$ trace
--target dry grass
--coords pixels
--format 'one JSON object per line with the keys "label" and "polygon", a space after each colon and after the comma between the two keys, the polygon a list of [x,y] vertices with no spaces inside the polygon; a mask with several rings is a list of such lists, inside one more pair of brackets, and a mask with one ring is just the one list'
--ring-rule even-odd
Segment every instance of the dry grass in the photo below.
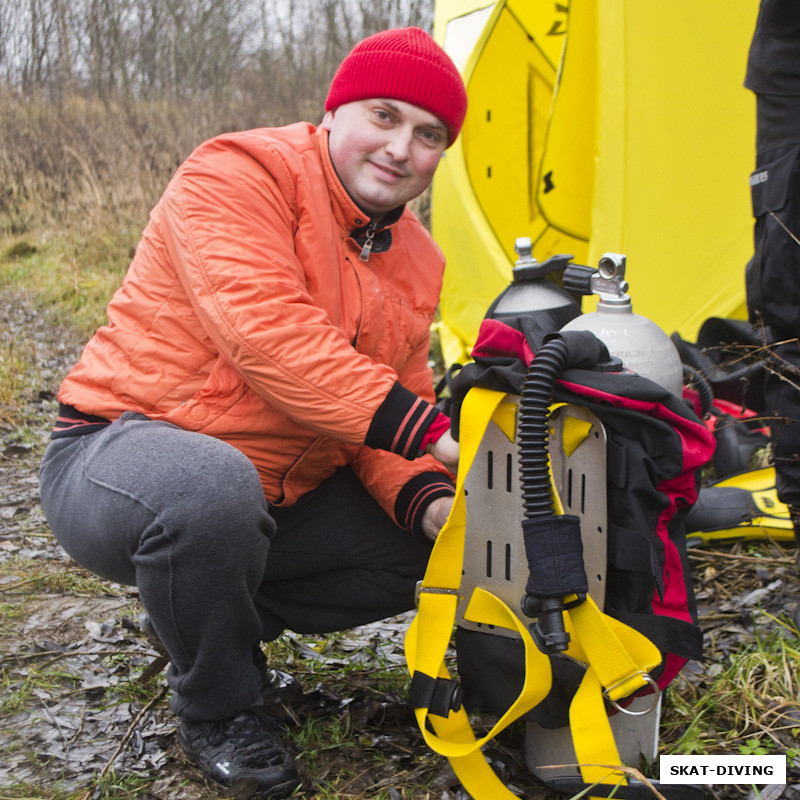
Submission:
{"label": "dry grass", "polygon": [[747,544],[735,543],[722,550],[692,550],[691,555],[700,607],[700,621],[706,640],[704,664],[691,666],[680,675],[668,692],[662,729],[662,752],[680,754],[784,754],[800,768],[800,689],[796,681],[800,662],[800,633],[788,616],[800,596],[800,582],[793,548],[766,541]]}
{"label": "dry grass", "polygon": [[0,226],[0,230],[12,235],[29,234],[35,231],[68,229],[90,236],[131,226],[141,230],[149,211],[174,170],[196,144],[226,127],[222,120],[216,120],[194,107],[141,102],[134,106],[90,100],[76,95],[57,104],[38,98],[6,91],[0,97]]}

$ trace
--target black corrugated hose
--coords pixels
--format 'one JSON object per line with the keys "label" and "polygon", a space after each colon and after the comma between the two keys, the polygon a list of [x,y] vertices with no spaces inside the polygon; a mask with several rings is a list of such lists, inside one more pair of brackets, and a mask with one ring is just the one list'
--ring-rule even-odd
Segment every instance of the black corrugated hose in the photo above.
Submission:
{"label": "black corrugated hose", "polygon": [[556,515],[551,489],[549,455],[549,410],[558,378],[565,366],[568,354],[567,344],[561,337],[553,337],[539,349],[528,370],[521,393],[518,426],[518,442],[520,473],[525,518],[522,525],[530,574],[521,606],[523,613],[537,621],[530,626],[534,640],[542,651],[550,653],[566,651],[570,640],[563,621],[564,597],[575,594],[579,603],[585,598],[588,587],[585,575],[579,519],[571,515]]}
{"label": "black corrugated hose", "polygon": [[554,513],[550,481],[548,436],[549,426],[549,407],[552,401],[555,385],[567,359],[567,345],[562,338],[553,338],[542,346],[531,363],[523,385],[519,410],[518,443],[520,471],[525,516],[529,519]]}

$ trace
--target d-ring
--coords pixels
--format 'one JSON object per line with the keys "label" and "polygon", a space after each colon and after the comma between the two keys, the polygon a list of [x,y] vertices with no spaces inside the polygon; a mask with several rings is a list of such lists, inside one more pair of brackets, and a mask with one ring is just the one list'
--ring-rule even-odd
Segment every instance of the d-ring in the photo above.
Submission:
{"label": "d-ring", "polygon": [[660,698],[660,689],[655,680],[651,678],[649,674],[642,672],[639,673],[646,683],[650,685],[654,691],[654,701],[649,707],[643,710],[633,711],[619,705],[617,701],[610,699],[609,692],[629,679],[617,683],[603,691],[603,695],[611,704],[615,708],[620,712],[632,716],[637,716],[646,715],[656,708]]}

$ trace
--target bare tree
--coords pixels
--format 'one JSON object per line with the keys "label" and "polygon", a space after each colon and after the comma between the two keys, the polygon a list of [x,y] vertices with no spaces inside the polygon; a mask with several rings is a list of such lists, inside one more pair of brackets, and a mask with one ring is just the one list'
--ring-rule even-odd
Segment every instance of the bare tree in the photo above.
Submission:
{"label": "bare tree", "polygon": [[0,0],[0,67],[7,83],[28,91],[50,85],[62,92],[69,86],[79,86],[104,100],[164,94],[172,98],[204,96],[218,104],[242,89],[235,86],[239,77],[261,67],[267,70],[265,77],[276,88],[287,111],[303,111],[306,96],[313,100],[343,55],[363,36],[383,28],[406,25],[431,26],[433,0],[187,0],[28,0],[20,6],[12,0]]}
{"label": "bare tree", "polygon": [[0,0],[0,167],[0,227],[24,228],[38,214],[51,218],[88,217],[93,211],[120,220],[145,215],[178,164],[199,141],[222,131],[305,120],[318,123],[329,83],[341,59],[360,38],[383,28],[415,25],[430,29],[434,0],[21,0]]}

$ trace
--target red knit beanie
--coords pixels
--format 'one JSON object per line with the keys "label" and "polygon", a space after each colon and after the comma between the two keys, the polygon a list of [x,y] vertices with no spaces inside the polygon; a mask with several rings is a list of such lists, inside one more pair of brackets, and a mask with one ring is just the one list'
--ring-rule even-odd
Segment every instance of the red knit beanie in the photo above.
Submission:
{"label": "red knit beanie", "polygon": [[411,27],[384,31],[373,35],[359,42],[343,61],[333,79],[324,108],[329,111],[349,102],[372,98],[383,98],[400,100],[422,108],[440,118],[448,130],[448,147],[453,144],[461,128],[467,109],[467,95],[461,76],[451,59],[429,34],[420,28]]}

